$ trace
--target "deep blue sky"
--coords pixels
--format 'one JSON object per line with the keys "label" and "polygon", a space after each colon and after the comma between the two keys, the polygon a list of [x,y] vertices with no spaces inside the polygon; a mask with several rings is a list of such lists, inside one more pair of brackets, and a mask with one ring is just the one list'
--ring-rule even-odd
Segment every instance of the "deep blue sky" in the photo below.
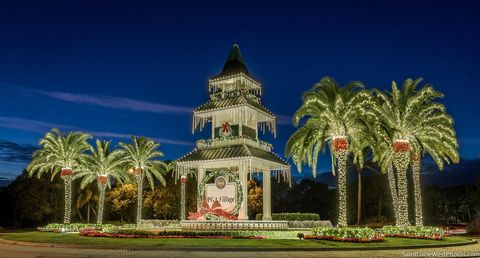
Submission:
{"label": "deep blue sky", "polygon": [[[343,84],[352,80],[362,80],[368,87],[389,88],[392,80],[401,82],[408,77],[423,77],[446,95],[442,101],[455,119],[462,159],[478,159],[480,152],[479,88],[480,76],[480,4],[476,1],[294,1],[259,2],[235,1],[197,1],[166,4],[160,1],[1,1],[0,10],[0,176],[11,178],[18,174],[25,165],[25,158],[19,155],[28,151],[52,125],[68,130],[81,129],[118,141],[129,134],[143,135],[160,139],[166,159],[176,159],[192,149],[194,141],[203,136],[191,134],[191,109],[207,101],[207,79],[220,71],[232,45],[238,43],[251,74],[264,84],[263,104],[281,117],[276,140],[267,134],[263,139],[271,140],[277,153],[283,155],[285,142],[294,129],[289,123],[289,118],[300,105],[302,93],[327,74]],[[330,158],[322,157],[319,164],[322,171],[330,170]]]}

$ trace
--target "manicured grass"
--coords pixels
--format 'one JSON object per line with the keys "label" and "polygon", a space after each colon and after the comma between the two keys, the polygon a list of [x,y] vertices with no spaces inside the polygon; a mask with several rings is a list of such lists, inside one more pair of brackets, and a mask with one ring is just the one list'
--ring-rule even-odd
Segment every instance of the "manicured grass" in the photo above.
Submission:
{"label": "manicured grass", "polygon": [[443,240],[409,239],[401,238],[386,238],[384,242],[366,243],[351,243],[327,241],[297,240],[289,239],[285,240],[277,239],[252,240],[240,239],[144,239],[140,238],[132,239],[85,237],[80,236],[75,233],[26,232],[20,232],[18,233],[6,233],[0,234],[0,237],[5,239],[28,242],[60,243],[67,244],[107,245],[111,245],[115,247],[124,246],[132,247],[136,246],[140,247],[159,248],[203,247],[212,248],[233,248],[240,247],[256,248],[254,247],[269,248],[309,247],[320,248],[357,248],[383,246],[429,245],[457,243],[468,241],[468,238],[455,236],[453,237],[447,237]]}

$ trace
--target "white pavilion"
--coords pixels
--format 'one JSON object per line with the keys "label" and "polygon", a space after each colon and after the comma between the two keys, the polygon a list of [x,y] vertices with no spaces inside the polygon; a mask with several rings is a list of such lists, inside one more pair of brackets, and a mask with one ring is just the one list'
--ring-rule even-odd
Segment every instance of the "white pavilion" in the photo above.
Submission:
{"label": "white pavilion", "polygon": [[[238,220],[248,220],[247,209],[247,180],[254,174],[262,173],[263,189],[263,220],[271,220],[271,177],[281,178],[287,181],[291,181],[290,167],[287,162],[272,152],[272,145],[259,139],[259,130],[264,133],[267,129],[276,136],[276,116],[261,104],[262,85],[250,75],[241,55],[239,45],[233,45],[231,52],[220,74],[211,78],[208,83],[210,97],[209,101],[195,109],[193,115],[192,134],[197,130],[203,131],[206,127],[207,123],[211,123],[211,138],[204,140],[197,140],[195,149],[181,158],[177,162],[177,171],[180,176],[195,171],[197,176],[197,182],[201,182],[208,173],[216,169],[228,169],[237,173],[243,188],[243,202],[238,214]],[[185,219],[185,213],[183,209],[181,218]]]}

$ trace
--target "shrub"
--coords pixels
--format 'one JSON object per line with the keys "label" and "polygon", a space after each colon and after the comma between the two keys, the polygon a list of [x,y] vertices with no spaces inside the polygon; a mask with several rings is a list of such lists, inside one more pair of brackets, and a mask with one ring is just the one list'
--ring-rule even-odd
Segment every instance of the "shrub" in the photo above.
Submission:
{"label": "shrub", "polygon": [[150,228],[167,227],[175,227],[180,226],[180,221],[178,220],[141,220],[139,227],[144,228]]}
{"label": "shrub", "polygon": [[134,224],[127,224],[120,226],[115,226],[111,224],[94,224],[74,223],[66,224],[56,223],[52,223],[50,224],[49,224],[44,227],[40,227],[39,226],[38,231],[47,232],[80,232],[81,230],[90,229],[98,230],[114,228],[129,228],[136,227],[136,225]]}
{"label": "shrub", "polygon": [[316,240],[328,240],[332,241],[355,242],[374,242],[383,241],[383,237],[381,235],[377,235],[373,229],[367,228],[317,228],[313,230],[313,235],[309,235],[305,236],[305,239]]}
{"label": "shrub", "polygon": [[[293,221],[297,221],[316,220],[320,220],[320,218],[319,214],[311,213],[273,213],[272,216],[272,220],[278,220]],[[256,220],[262,220],[262,214],[257,214],[256,216]]]}
{"label": "shrub", "polygon": [[307,220],[303,221],[288,221],[288,224],[289,228],[330,228],[332,227],[332,223],[329,221],[320,221],[310,220]]}
{"label": "shrub", "polygon": [[470,223],[469,222],[466,228],[466,232],[470,234],[480,234],[480,216],[476,216]]}
{"label": "shrub", "polygon": [[382,229],[383,234],[387,237],[398,237],[409,238],[428,239],[441,240],[445,234],[445,232],[442,228],[438,227],[424,226],[384,226]]}
{"label": "shrub", "polygon": [[376,216],[376,217],[368,219],[366,223],[363,225],[364,227],[375,228],[381,228],[389,223],[388,219],[384,216]]}

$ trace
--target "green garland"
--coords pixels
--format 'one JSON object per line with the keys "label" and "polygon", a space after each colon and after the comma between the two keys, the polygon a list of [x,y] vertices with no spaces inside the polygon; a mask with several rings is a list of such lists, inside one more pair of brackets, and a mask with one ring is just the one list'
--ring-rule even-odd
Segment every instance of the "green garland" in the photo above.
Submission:
{"label": "green garland", "polygon": [[[229,178],[233,178],[233,180],[236,185],[236,198],[237,200],[235,208],[230,212],[235,215],[238,215],[240,209],[243,203],[243,187],[238,176],[230,170],[223,169],[219,169],[221,170],[216,170],[212,171],[206,176],[202,180],[199,185],[197,196],[197,206],[201,208],[202,202],[203,194],[205,190],[206,184],[210,179],[215,177],[222,176]],[[206,219],[211,220],[219,220],[218,216],[210,214],[210,216],[206,216]]]}

